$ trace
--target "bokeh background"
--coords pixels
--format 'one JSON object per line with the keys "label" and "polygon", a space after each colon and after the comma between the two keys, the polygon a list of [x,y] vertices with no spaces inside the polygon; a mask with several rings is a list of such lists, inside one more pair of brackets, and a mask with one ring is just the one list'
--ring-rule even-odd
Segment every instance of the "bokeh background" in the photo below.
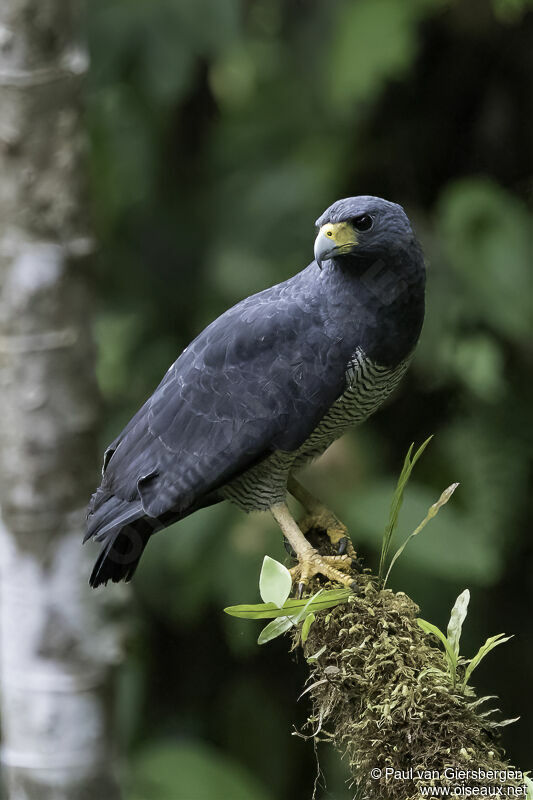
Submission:
{"label": "bokeh background", "polygon": [[[101,448],[118,433],[184,346],[213,318],[241,298],[292,275],[311,261],[315,218],[337,197],[374,193],[405,205],[423,243],[428,262],[427,319],[415,362],[394,399],[365,426],[336,444],[304,478],[349,526],[358,550],[375,569],[392,490],[408,445],[435,435],[409,486],[398,535],[407,536],[447,484],[461,482],[452,501],[406,551],[392,573],[391,585],[412,595],[425,617],[445,629],[454,598],[467,586],[473,597],[463,636],[463,652],[470,657],[486,637],[503,631],[516,637],[489,656],[475,675],[479,694],[498,694],[504,716],[522,718],[504,731],[503,740],[513,764],[532,768],[533,552],[531,494],[532,322],[533,10],[520,0],[92,0],[86,8],[92,65],[87,94],[93,224],[100,244],[94,270],[99,381],[106,407]],[[293,735],[306,717],[306,698],[298,701],[307,667],[287,653],[286,639],[258,648],[256,623],[224,616],[225,605],[258,601],[258,576],[264,554],[285,559],[278,531],[267,515],[247,516],[221,505],[198,513],[151,541],[122,612],[128,621],[127,653],[118,673],[117,736],[123,756],[124,786],[129,800],[289,800],[310,798],[317,769],[312,743]],[[327,785],[317,796],[345,800],[352,796],[336,754],[323,746],[318,753]]]}

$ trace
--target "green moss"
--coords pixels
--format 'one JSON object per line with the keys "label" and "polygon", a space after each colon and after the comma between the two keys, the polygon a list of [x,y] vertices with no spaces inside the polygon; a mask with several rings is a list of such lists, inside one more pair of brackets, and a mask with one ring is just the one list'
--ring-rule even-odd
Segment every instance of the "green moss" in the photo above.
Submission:
{"label": "green moss", "polygon": [[[523,779],[425,779],[415,773],[428,770],[443,775],[445,769],[511,770],[497,742],[498,726],[484,710],[483,699],[478,700],[469,686],[465,692],[451,686],[443,651],[421,630],[416,621],[419,611],[415,603],[403,593],[380,589],[375,578],[367,573],[357,576],[359,590],[344,606],[318,613],[304,645],[298,630],[295,634],[294,647],[302,647],[307,660],[326,646],[319,658],[311,661],[307,692],[312,700],[312,713],[306,724],[315,739],[332,741],[349,763],[354,785],[363,796],[370,798],[418,798],[422,784],[481,786],[523,785]],[[413,778],[394,779],[386,775],[386,768],[413,772]],[[372,779],[372,769],[382,771],[381,778]]]}

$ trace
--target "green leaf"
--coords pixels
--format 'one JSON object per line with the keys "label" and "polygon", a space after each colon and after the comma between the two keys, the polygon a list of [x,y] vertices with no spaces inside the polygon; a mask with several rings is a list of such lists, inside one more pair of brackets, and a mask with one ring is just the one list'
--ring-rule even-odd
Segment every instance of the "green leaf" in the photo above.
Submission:
{"label": "green leaf", "polygon": [[248,604],[225,607],[224,612],[237,618],[256,619],[271,619],[282,616],[297,615],[305,608],[314,612],[334,607],[345,602],[352,593],[349,588],[324,591],[316,599],[306,600],[288,599],[280,609],[274,603]]}
{"label": "green leaf", "polygon": [[529,777],[525,776],[524,778],[524,782],[527,788],[527,793],[526,800],[533,800],[533,782]]}
{"label": "green leaf", "polygon": [[419,448],[411,460],[411,454],[414,446],[414,442],[408,450],[397,484],[391,503],[389,515],[389,520],[383,536],[379,570],[379,578],[383,576],[386,561],[391,544],[394,532],[397,526],[399,515],[403,501],[403,497],[404,491],[412,471],[416,463],[433,437],[429,437]]}
{"label": "green leaf", "polygon": [[303,624],[301,633],[302,643],[305,643],[307,640],[311,626],[314,621],[316,617],[314,613],[309,613],[305,619]]}
{"label": "green leaf", "polygon": [[417,527],[407,538],[397,551],[392,559],[383,583],[384,588],[387,583],[392,567],[403,551],[410,540],[415,536],[419,534],[422,529],[426,526],[429,521],[435,517],[442,506],[446,504],[459,484],[458,483],[454,483],[444,490],[439,499],[433,504],[429,508],[425,518],[422,521]]}
{"label": "green leaf", "polygon": [[266,555],[264,558],[259,581],[259,588],[261,597],[265,603],[273,603],[279,608],[281,608],[289,596],[292,584],[292,579],[289,570],[282,564]]}
{"label": "green leaf", "polygon": [[310,597],[301,611],[297,614],[296,621],[298,623],[302,621],[306,615],[311,605],[315,604],[313,607],[315,607],[317,598],[323,593],[324,589],[319,589],[315,594]]}
{"label": "green leaf", "polygon": [[465,673],[463,684],[462,684],[464,688],[467,684],[472,673],[477,667],[485,656],[493,649],[499,645],[511,640],[512,636],[506,636],[502,633],[492,637],[489,637],[486,641],[480,648],[475,656],[470,661]]}
{"label": "green leaf", "polygon": [[470,592],[466,588],[458,597],[452,609],[447,630],[447,635],[448,641],[456,656],[459,657],[459,650],[462,627],[464,621],[467,615],[467,611],[470,598]]}
{"label": "green leaf", "polygon": [[457,657],[448,640],[442,631],[436,626],[422,619],[417,618],[417,622],[424,632],[435,635],[440,640],[444,646],[448,663],[450,677],[452,682],[452,685],[455,686],[456,679]]}
{"label": "green leaf", "polygon": [[258,638],[258,644],[263,644],[277,637],[298,624],[305,617],[304,623],[302,629],[302,640],[304,643],[307,638],[311,625],[315,618],[314,613],[310,613],[305,616],[309,607],[314,603],[316,604],[316,598],[324,591],[320,589],[308,600],[298,614],[285,617],[279,617],[275,619],[265,627]]}
{"label": "green leaf", "polygon": [[283,634],[295,625],[294,618],[285,616],[273,620],[264,627],[259,636],[257,642],[260,645],[264,644]]}
{"label": "green leaf", "polygon": [[[487,442],[481,442],[475,460],[476,474],[464,474],[469,482],[469,488],[461,506],[451,501],[431,522],[431,536],[417,536],[416,545],[409,554],[409,568],[420,571],[429,576],[456,581],[472,589],[472,584],[489,587],[500,576],[503,569],[502,537],[496,535],[509,520],[502,510],[505,496],[500,500],[499,486],[495,484],[488,468],[479,467],[481,453],[490,452],[500,468],[500,452],[504,448],[498,440],[497,451]],[[366,542],[370,547],[381,546],[384,525],[380,518],[380,509],[388,509],[396,482],[376,480],[366,483],[358,492],[356,501],[347,490],[340,502],[346,506],[342,517],[351,529],[356,530],[359,546]],[[414,531],[434,500],[431,490],[419,483],[415,469],[405,495],[400,518],[401,527],[408,533]],[[462,473],[471,468],[463,453],[461,465]],[[501,469],[502,481],[507,478],[505,463]],[[403,553],[392,571],[402,566]],[[513,485],[506,492],[515,500]],[[465,426],[460,426],[463,437],[469,433]],[[454,450],[453,457],[461,458]],[[394,541],[390,555],[395,551]],[[472,455],[469,448],[468,457]]]}
{"label": "green leaf", "polygon": [[326,650],[326,645],[323,645],[317,652],[307,658],[307,662],[311,664],[311,663],[315,663],[319,658]]}

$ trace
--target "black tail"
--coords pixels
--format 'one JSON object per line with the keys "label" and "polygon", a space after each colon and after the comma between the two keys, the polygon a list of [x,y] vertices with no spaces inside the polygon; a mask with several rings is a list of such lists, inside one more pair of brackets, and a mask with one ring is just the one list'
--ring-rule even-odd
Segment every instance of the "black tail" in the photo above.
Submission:
{"label": "black tail", "polygon": [[157,518],[148,517],[143,511],[141,502],[125,501],[99,489],[93,496],[89,510],[87,530],[84,541],[91,539],[104,543],[93,569],[89,581],[91,587],[96,587],[109,581],[118,582],[122,580],[129,581],[133,575],[148,541],[151,535],[201,508],[220,501],[220,497],[214,493],[205,497],[185,510],[175,511],[171,510]]}
{"label": "black tail", "polygon": [[118,582],[122,580],[128,581],[132,578],[150,536],[154,532],[154,528],[141,518],[122,528],[115,528],[109,531],[103,540],[104,544],[95,564],[89,580],[90,585],[94,588],[109,581]]}

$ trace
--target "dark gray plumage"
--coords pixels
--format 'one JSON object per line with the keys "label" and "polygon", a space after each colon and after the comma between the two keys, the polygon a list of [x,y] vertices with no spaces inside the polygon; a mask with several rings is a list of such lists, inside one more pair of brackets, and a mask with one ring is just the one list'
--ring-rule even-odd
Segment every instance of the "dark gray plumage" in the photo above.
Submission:
{"label": "dark gray plumage", "polygon": [[161,384],[105,452],[102,482],[89,505],[87,536],[104,543],[90,580],[91,585],[131,578],[150,535],[200,508],[227,497],[247,510],[267,508],[284,497],[289,471],[323,451],[350,424],[361,421],[378,406],[403,374],[420,333],[424,310],[424,268],[422,255],[402,207],[378,198],[364,196],[338,201],[320,217],[317,260],[287,281],[245,299],[216,319],[188,346],[164,376]]}

